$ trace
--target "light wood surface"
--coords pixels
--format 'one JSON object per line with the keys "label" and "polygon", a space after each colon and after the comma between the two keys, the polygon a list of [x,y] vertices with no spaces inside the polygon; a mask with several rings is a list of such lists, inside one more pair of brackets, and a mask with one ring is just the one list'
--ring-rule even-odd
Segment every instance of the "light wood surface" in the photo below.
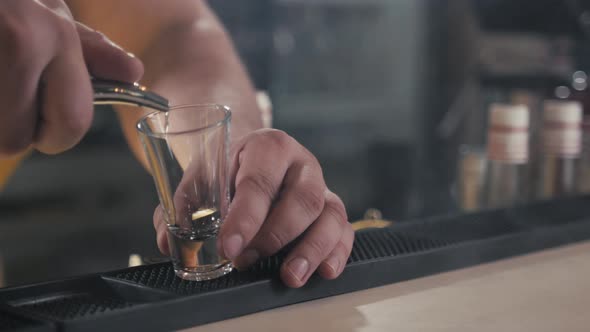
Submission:
{"label": "light wood surface", "polygon": [[242,332],[281,331],[307,332],[312,331],[446,331],[532,331],[536,332],[555,331],[590,331],[590,242],[559,248],[479,266],[381,287],[285,307],[202,326],[187,330],[193,332],[238,331]]}

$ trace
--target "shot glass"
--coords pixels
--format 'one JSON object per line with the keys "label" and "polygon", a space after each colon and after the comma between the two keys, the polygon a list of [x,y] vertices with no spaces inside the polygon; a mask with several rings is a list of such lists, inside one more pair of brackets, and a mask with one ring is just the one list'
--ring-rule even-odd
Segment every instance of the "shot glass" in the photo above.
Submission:
{"label": "shot glass", "polygon": [[229,150],[229,135],[231,115],[229,108],[221,105],[186,105],[171,108],[168,112],[156,112],[143,117],[137,124],[137,129],[148,159],[157,190],[167,228],[167,236],[173,265],[176,275],[183,279],[197,281],[212,279],[225,275],[232,270],[231,262],[222,258],[216,247],[218,231],[227,213],[230,199],[229,194],[228,156]]}

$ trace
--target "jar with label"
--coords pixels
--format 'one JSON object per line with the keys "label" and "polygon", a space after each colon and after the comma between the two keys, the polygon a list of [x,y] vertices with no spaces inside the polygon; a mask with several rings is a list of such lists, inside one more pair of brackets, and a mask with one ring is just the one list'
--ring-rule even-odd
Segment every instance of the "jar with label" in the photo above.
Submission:
{"label": "jar with label", "polygon": [[529,112],[527,107],[523,105],[491,104],[489,112],[489,118],[487,151],[488,165],[486,173],[482,206],[489,208],[506,207],[525,202],[528,195],[528,178],[529,138]]}

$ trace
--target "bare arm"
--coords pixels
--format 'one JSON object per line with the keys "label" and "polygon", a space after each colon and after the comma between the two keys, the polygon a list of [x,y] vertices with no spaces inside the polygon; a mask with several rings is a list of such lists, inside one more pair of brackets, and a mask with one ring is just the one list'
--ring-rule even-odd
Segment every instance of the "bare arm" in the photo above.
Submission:
{"label": "bare arm", "polygon": [[[225,30],[203,0],[170,0],[166,1],[146,0],[102,0],[99,7],[83,0],[73,1],[68,2],[77,19],[104,33],[127,50],[135,54],[144,62],[145,74],[142,83],[170,100],[172,104],[217,103],[226,104],[232,108],[232,138],[236,139],[252,131],[262,127],[260,112],[256,103],[254,90]],[[135,130],[135,124],[142,113],[122,107],[118,111],[125,135],[133,152],[146,165]]]}

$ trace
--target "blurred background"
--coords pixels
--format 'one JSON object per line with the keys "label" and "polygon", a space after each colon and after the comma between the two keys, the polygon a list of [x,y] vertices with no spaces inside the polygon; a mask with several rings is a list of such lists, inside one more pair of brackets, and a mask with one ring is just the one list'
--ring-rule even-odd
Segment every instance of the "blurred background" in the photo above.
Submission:
{"label": "blurred background", "polygon": [[[465,198],[465,185],[471,175],[480,178],[485,171],[465,162],[476,151],[485,150],[488,106],[491,102],[524,103],[531,108],[531,145],[535,145],[537,115],[534,111],[543,99],[577,100],[590,107],[586,73],[590,70],[590,3],[584,0],[263,0],[250,1],[214,0],[208,1],[226,25],[258,89],[268,93],[274,106],[274,127],[287,131],[315,154],[323,166],[328,186],[345,201],[351,221],[361,219],[368,208],[379,209],[385,219],[404,222],[428,216],[464,212],[479,208],[473,197]],[[158,257],[151,217],[158,198],[151,178],[128,151],[113,112],[96,112],[92,130],[78,147],[60,156],[28,155],[0,192],[0,283],[6,286],[127,267],[129,254]]]}

